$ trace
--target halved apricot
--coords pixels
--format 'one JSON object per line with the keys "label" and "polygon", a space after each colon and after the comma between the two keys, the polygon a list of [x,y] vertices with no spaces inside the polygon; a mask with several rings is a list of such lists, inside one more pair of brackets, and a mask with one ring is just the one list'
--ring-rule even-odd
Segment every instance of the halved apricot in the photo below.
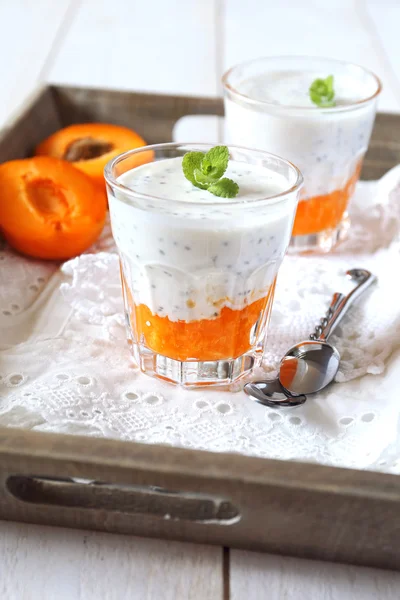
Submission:
{"label": "halved apricot", "polygon": [[[107,162],[119,154],[128,150],[144,146],[146,142],[135,132],[125,127],[102,123],[86,123],[71,125],[56,132],[38,145],[35,154],[51,156],[66,160],[87,174],[97,183],[104,187],[103,171]],[[141,158],[139,154],[136,165],[141,164]]]}
{"label": "halved apricot", "polygon": [[36,157],[11,161],[0,165],[0,229],[11,246],[23,253],[33,257],[48,259],[68,259],[81,253],[95,242],[102,230],[106,214],[106,201],[103,191],[86,175],[67,162],[51,157]]}

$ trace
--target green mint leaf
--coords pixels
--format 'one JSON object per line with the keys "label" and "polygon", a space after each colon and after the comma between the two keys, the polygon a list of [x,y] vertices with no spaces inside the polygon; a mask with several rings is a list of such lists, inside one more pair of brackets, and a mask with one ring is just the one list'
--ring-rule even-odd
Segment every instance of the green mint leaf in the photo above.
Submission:
{"label": "green mint leaf", "polygon": [[232,198],[236,197],[239,191],[239,187],[237,183],[232,180],[228,178],[223,178],[208,187],[208,191],[213,194],[220,197],[228,198]]}
{"label": "green mint leaf", "polygon": [[333,75],[329,75],[326,79],[318,79],[314,80],[309,89],[309,94],[311,99],[313,103],[320,107],[333,107],[337,104],[334,99],[335,92],[333,87],[334,81]]}
{"label": "green mint leaf", "polygon": [[184,155],[182,163],[183,172],[186,178],[194,185],[199,188],[204,189],[217,196],[228,198],[233,198],[238,194],[239,188],[237,184],[230,179],[226,178],[221,179],[227,168],[229,160],[229,149],[225,146],[217,146],[209,150],[206,154],[199,152],[189,152]]}
{"label": "green mint leaf", "polygon": [[207,175],[203,173],[201,169],[195,169],[194,172],[194,177],[197,183],[207,186],[207,187],[212,184],[218,181],[219,177],[215,177],[210,170],[210,175]]}
{"label": "green mint leaf", "polygon": [[328,97],[329,95],[332,100],[334,96],[334,91],[333,87],[334,79],[333,75],[329,75],[325,80],[328,92]]}
{"label": "green mint leaf", "polygon": [[201,164],[205,154],[201,152],[189,152],[184,155],[182,162],[182,166],[183,172],[186,178],[195,186],[202,189],[208,189],[208,184],[203,184],[197,181],[196,180],[194,172],[199,170],[201,173]]}
{"label": "green mint leaf", "polygon": [[215,181],[221,178],[225,172],[227,168],[229,160],[229,150],[227,146],[215,146],[208,151],[205,155],[201,164],[201,168],[203,175],[207,176],[214,179]]}

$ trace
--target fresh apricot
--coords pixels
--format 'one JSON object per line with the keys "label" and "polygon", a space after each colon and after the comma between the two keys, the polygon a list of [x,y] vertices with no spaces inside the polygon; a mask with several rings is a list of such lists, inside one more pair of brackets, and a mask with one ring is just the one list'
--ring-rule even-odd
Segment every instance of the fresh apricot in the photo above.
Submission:
{"label": "fresh apricot", "polygon": [[[91,177],[94,181],[104,188],[104,180],[103,171],[107,162],[119,154],[128,150],[144,146],[146,142],[135,132],[125,127],[102,123],[86,123],[70,125],[56,132],[42,142],[37,146],[35,154],[50,156],[68,161]],[[140,154],[134,167],[143,162]]]}
{"label": "fresh apricot", "polygon": [[35,157],[7,162],[0,165],[0,229],[11,246],[23,253],[33,257],[48,259],[68,259],[83,252],[95,242],[102,230],[106,214],[106,202],[103,191],[86,175],[67,162],[51,157]]}

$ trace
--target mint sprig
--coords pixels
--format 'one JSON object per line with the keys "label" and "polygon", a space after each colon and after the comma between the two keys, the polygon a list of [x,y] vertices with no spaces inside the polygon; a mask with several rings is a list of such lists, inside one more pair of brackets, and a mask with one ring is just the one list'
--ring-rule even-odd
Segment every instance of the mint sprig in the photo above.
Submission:
{"label": "mint sprig", "polygon": [[183,172],[186,178],[195,186],[201,189],[205,189],[214,195],[226,198],[233,198],[238,194],[239,186],[232,180],[228,178],[221,178],[224,174],[227,168],[229,160],[229,149],[225,146],[217,146],[210,149],[207,153],[197,152],[189,152],[184,155],[182,163]]}
{"label": "mint sprig", "polygon": [[334,78],[333,75],[329,75],[326,79],[318,79],[314,80],[309,89],[309,94],[311,99],[313,103],[320,107],[327,108],[336,106],[336,103],[334,99],[335,94],[333,86],[334,82]]}

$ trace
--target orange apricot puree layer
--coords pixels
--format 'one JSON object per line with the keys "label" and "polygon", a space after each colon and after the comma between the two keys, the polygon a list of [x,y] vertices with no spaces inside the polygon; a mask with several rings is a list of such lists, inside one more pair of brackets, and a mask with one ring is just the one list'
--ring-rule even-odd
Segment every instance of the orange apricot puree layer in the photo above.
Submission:
{"label": "orange apricot puree layer", "polygon": [[313,197],[307,200],[300,200],[296,214],[293,231],[293,235],[307,235],[320,232],[329,229],[333,229],[338,226],[346,210],[350,198],[353,192],[354,186],[358,179],[361,170],[362,162],[360,161],[357,165],[353,174],[342,189],[336,190],[328,194]]}
{"label": "orange apricot puree layer", "polygon": [[133,307],[131,314],[131,326],[137,340],[158,354],[177,360],[184,361],[188,360],[211,361],[238,357],[249,351],[255,345],[250,340],[253,326],[259,321],[256,336],[261,331],[269,316],[272,304],[275,284],[273,284],[266,295],[241,309],[237,310],[224,306],[215,318],[190,321],[172,321],[168,318],[153,314],[149,308],[143,304]]}

